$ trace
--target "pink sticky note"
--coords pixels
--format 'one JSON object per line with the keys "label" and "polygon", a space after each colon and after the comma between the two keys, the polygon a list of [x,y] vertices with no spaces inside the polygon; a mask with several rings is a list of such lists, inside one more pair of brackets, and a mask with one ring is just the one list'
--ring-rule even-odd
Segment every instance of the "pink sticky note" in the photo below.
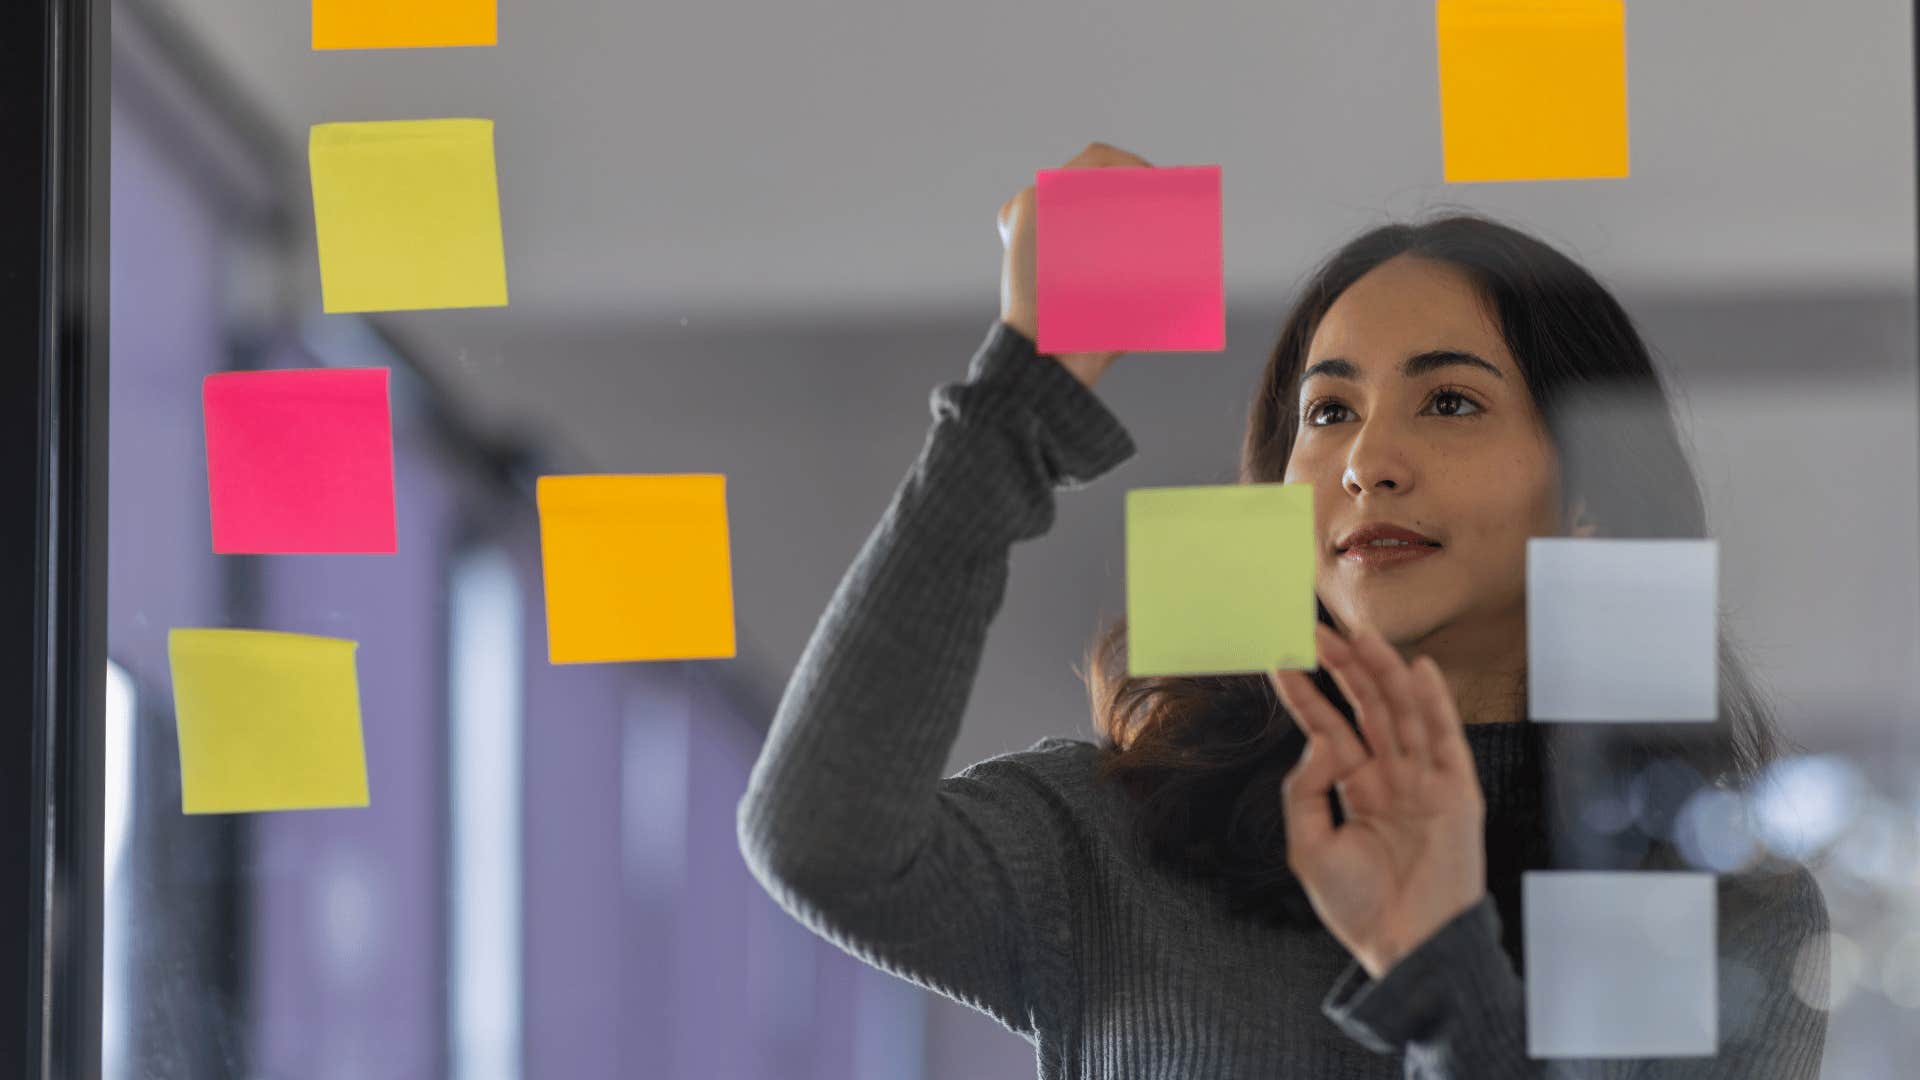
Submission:
{"label": "pink sticky note", "polygon": [[1088,168],[1045,170],[1036,173],[1036,310],[1039,352],[1051,354],[1090,351],[1217,351],[1225,348],[1221,175],[1220,166]]}
{"label": "pink sticky note", "polygon": [[393,448],[387,369],[290,370],[212,374],[204,380],[203,396],[214,552],[219,553],[394,553],[396,548]]}

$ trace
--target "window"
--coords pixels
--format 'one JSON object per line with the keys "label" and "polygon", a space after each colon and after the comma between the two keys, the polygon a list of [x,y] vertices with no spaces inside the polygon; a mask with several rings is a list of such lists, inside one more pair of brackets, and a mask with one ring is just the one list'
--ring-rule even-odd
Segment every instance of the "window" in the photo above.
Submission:
{"label": "window", "polygon": [[507,557],[496,549],[470,550],[456,561],[452,576],[449,622],[449,738],[450,844],[448,904],[451,943],[448,968],[451,1076],[459,1080],[517,1080],[521,1058],[521,942],[522,642],[520,590]]}
{"label": "window", "polygon": [[101,1030],[102,1074],[108,1077],[132,1076],[133,1072],[130,1012],[135,990],[130,969],[131,877],[127,872],[129,842],[134,825],[136,771],[134,761],[138,699],[131,675],[119,664],[110,662],[107,668],[104,725],[103,945]]}

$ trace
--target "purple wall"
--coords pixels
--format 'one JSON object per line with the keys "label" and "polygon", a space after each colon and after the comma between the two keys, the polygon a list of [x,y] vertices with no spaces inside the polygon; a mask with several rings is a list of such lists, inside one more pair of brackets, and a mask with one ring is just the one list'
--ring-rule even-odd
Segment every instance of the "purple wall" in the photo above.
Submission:
{"label": "purple wall", "polygon": [[218,822],[183,817],[166,642],[170,627],[222,625],[224,578],[212,559],[199,405],[200,379],[224,363],[216,303],[221,270],[218,213],[176,169],[161,142],[117,99],[112,109],[110,345],[114,367],[109,391],[108,650],[132,677],[139,706],[128,751],[136,782],[124,796],[132,814],[110,910],[126,912],[113,940],[124,952],[112,970],[133,984],[114,991],[127,1025],[116,1044],[143,1078],[213,1075],[242,1061],[246,1021],[232,993],[220,993],[220,973],[233,957],[221,934],[228,928],[219,901],[233,894],[235,869],[221,859],[231,833]]}
{"label": "purple wall", "polygon": [[621,783],[623,699],[628,672],[619,666],[548,664],[537,531],[524,527],[514,532],[510,552],[522,583],[528,659],[525,675],[523,846],[523,910],[524,1048],[530,1076],[618,1077],[625,1010],[621,933],[626,921],[621,854]]}
{"label": "purple wall", "polygon": [[116,104],[112,111],[110,342],[113,361],[110,397],[108,651],[152,694],[170,694],[166,647],[169,626],[214,624],[221,606],[219,570],[212,560],[207,488],[199,399],[201,378],[223,366],[223,343],[217,311],[220,231],[216,214],[166,161],[160,146]]}
{"label": "purple wall", "polygon": [[431,1076],[442,1066],[443,891],[442,887],[445,717],[444,595],[457,506],[451,496],[457,484],[414,437],[402,429],[396,436],[397,554],[390,556],[301,556],[261,559],[264,628],[355,639],[370,797],[368,808],[259,815],[254,824],[254,945],[252,953],[258,1067],[269,1076],[354,1076],[372,1080]]}

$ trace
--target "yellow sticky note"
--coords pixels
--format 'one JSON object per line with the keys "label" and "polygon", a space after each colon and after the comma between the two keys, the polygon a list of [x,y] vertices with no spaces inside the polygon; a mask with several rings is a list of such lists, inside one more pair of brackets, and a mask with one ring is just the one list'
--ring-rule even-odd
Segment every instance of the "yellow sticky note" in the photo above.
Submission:
{"label": "yellow sticky note", "polygon": [[541,477],[537,483],[550,656],[553,663],[569,663],[733,657],[736,649],[729,536],[723,475],[590,475]]}
{"label": "yellow sticky note", "polygon": [[312,0],[312,43],[315,50],[476,46],[489,46],[497,44],[497,0]]}
{"label": "yellow sticky note", "polygon": [[1450,182],[1534,180],[1624,177],[1630,173],[1624,0],[1436,0],[1445,181]]}
{"label": "yellow sticky note", "polygon": [[492,121],[477,118],[319,124],[311,128],[309,152],[324,310],[331,313],[504,306],[508,302]]}
{"label": "yellow sticky note", "polygon": [[1133,489],[1126,494],[1126,579],[1129,674],[1135,676],[1245,673],[1282,668],[1308,669],[1316,666],[1316,558],[1311,484],[1262,484]]}
{"label": "yellow sticky note", "polygon": [[353,641],[288,633],[233,629],[173,629],[168,636],[181,764],[183,811],[189,814],[367,806],[369,799]]}

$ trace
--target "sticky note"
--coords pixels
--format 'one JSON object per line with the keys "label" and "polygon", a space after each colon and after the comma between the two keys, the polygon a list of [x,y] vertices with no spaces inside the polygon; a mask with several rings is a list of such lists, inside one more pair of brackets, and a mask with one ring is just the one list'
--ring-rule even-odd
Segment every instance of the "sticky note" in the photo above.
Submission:
{"label": "sticky note", "polygon": [[1630,172],[1624,0],[1437,0],[1436,13],[1445,181],[1507,181],[1624,177]]}
{"label": "sticky note", "polygon": [[730,550],[724,476],[710,474],[545,476],[537,482],[550,660],[555,664],[733,657],[736,648]]}
{"label": "sticky note", "polygon": [[367,806],[369,799],[353,641],[288,633],[235,629],[173,629],[168,637],[181,765],[183,811],[189,814]]}
{"label": "sticky note", "polygon": [[1530,716],[1537,721],[1714,721],[1718,712],[1718,550],[1716,541],[1534,538],[1527,543],[1528,688]]}
{"label": "sticky note", "polygon": [[508,300],[492,123],[478,118],[319,124],[311,128],[309,153],[324,311],[334,313],[505,306]]}
{"label": "sticky note", "polygon": [[497,0],[312,0],[312,43],[315,50],[444,47],[451,46],[491,46],[497,43]]}
{"label": "sticky note", "polygon": [[396,546],[393,446],[387,369],[313,369],[219,373],[203,381],[203,404],[214,552],[219,553],[394,553]]}
{"label": "sticky note", "polygon": [[1221,174],[1219,166],[1046,169],[1036,174],[1035,238],[1037,349],[1048,354],[1090,351],[1216,351],[1225,348]]}
{"label": "sticky note", "polygon": [[1617,1058],[1707,1056],[1715,1053],[1718,1027],[1716,886],[1713,874],[1688,872],[1529,871],[1522,876],[1528,1054],[1535,1058]]}
{"label": "sticky note", "polygon": [[1133,676],[1251,672],[1315,666],[1316,568],[1311,484],[1267,484],[1134,489],[1126,494],[1126,582],[1129,670]]}

